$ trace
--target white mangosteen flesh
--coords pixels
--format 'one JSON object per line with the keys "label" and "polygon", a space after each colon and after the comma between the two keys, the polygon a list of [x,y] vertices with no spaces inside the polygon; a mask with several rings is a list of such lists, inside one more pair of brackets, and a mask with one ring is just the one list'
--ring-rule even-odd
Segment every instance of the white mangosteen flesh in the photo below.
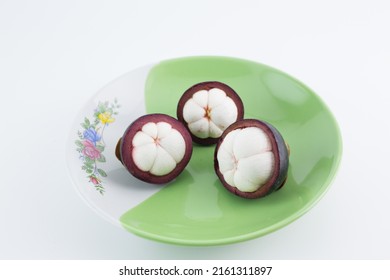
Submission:
{"label": "white mangosteen flesh", "polygon": [[226,128],[237,120],[238,110],[234,101],[222,90],[218,88],[213,88],[209,90],[201,90],[196,92],[185,104],[183,110],[183,117],[186,122],[191,133],[197,137],[203,139],[211,137],[212,138],[216,138],[220,137]]}
{"label": "white mangosteen flesh", "polygon": [[183,158],[186,150],[185,141],[182,135],[167,122],[157,122],[159,123],[150,122],[143,125],[142,130],[136,133],[132,141],[133,148],[132,155],[135,164],[140,170],[151,173],[153,175],[158,176],[162,176],[170,173]]}
{"label": "white mangosteen flesh", "polygon": [[217,153],[217,159],[219,163],[219,169],[227,183],[232,186],[243,192],[253,192],[261,188],[271,177],[275,168],[275,156],[272,150],[271,142],[268,135],[261,129],[257,127],[246,127],[248,128],[237,129],[233,130],[226,135]]}

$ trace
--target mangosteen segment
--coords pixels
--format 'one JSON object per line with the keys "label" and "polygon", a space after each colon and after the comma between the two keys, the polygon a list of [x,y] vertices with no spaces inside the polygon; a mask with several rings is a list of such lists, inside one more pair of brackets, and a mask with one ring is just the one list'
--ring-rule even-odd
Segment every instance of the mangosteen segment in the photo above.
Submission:
{"label": "mangosteen segment", "polygon": [[228,126],[238,120],[243,118],[243,104],[240,98],[234,90],[225,84],[218,82],[204,82],[196,85],[187,90],[180,99],[177,110],[178,119],[183,122],[190,132],[194,141],[200,144],[214,144]]}
{"label": "mangosteen segment", "polygon": [[222,135],[217,145],[215,153],[215,170],[223,185],[230,191],[240,196],[248,198],[255,198],[264,196],[277,189],[283,184],[287,177],[288,155],[286,145],[279,132],[269,124],[258,120],[242,120],[231,125]]}

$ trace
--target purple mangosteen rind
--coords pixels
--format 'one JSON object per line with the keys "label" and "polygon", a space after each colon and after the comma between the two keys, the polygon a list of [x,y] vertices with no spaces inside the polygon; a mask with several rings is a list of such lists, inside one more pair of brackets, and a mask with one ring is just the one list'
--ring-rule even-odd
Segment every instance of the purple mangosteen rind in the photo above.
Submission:
{"label": "purple mangosteen rind", "polygon": [[284,186],[286,182],[287,178],[289,163],[289,148],[286,142],[279,131],[273,126],[270,124],[266,122],[264,122],[273,132],[277,145],[279,157],[279,171],[280,173],[277,180],[275,181],[275,185],[271,192],[278,190]]}
{"label": "purple mangosteen rind", "polygon": [[[174,118],[168,115],[156,113],[157,114],[150,114],[142,116],[137,119],[130,124],[124,133],[122,137],[118,142],[119,146],[119,156],[118,158],[129,172],[135,177],[145,182],[155,184],[165,184],[173,180],[181,174],[187,165],[192,155],[192,139],[190,134],[181,122]],[[132,154],[134,147],[132,143],[134,137],[137,132],[141,131],[143,126],[148,123],[157,123],[159,122],[164,122],[168,123],[182,135],[185,143],[185,151],[183,159],[181,160],[171,172],[165,175],[159,176],[143,171],[136,166]]]}
{"label": "purple mangosteen rind", "polygon": [[122,137],[118,140],[118,141],[115,148],[115,155],[118,160],[122,163],[121,154],[120,150]]}
{"label": "purple mangosteen rind", "polygon": [[[245,119],[236,122],[229,126],[222,134],[216,146],[214,156],[214,169],[223,186],[230,192],[241,197],[250,199],[261,198],[281,188],[286,183],[289,163],[289,152],[287,145],[279,131],[269,123],[255,119]],[[261,129],[266,133],[270,140],[272,149],[274,151],[275,161],[274,171],[271,177],[266,184],[260,187],[256,191],[250,192],[244,192],[233,186],[227,183],[219,169],[219,163],[217,157],[219,148],[227,134],[234,130],[246,128],[248,127],[257,127]]]}
{"label": "purple mangosteen rind", "polygon": [[244,115],[244,106],[242,101],[239,95],[229,86],[221,82],[215,81],[207,81],[196,84],[192,86],[184,92],[180,99],[178,103],[177,110],[177,117],[179,121],[183,123],[183,124],[189,132],[192,138],[193,142],[204,146],[208,145],[212,145],[217,143],[219,138],[207,137],[209,138],[200,138],[191,133],[190,128],[189,130],[188,124],[184,119],[183,114],[183,110],[184,106],[188,100],[192,98],[195,93],[201,90],[209,90],[215,88],[221,89],[225,92],[227,96],[231,98],[236,105],[237,109],[237,116],[236,121],[243,119]]}

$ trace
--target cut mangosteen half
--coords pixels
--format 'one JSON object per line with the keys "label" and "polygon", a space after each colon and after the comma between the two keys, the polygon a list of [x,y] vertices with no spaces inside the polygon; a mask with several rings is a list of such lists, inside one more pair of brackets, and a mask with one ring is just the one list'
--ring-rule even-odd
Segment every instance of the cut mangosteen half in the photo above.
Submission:
{"label": "cut mangosteen half", "polygon": [[239,196],[246,198],[257,198],[265,196],[282,187],[286,180],[289,162],[289,152],[286,143],[278,130],[270,124],[259,120],[251,119],[245,119],[237,122],[228,127],[224,132],[218,142],[215,150],[214,159],[214,167],[217,175],[226,189]]}
{"label": "cut mangosteen half", "polygon": [[164,114],[149,114],[141,117],[134,121],[126,130],[123,136],[118,142],[116,154],[118,158],[130,173],[135,177],[145,182],[157,184],[164,184],[169,182],[176,178],[184,169],[190,160],[192,153],[192,140],[189,133],[182,123],[174,118]]}
{"label": "cut mangosteen half", "polygon": [[178,102],[177,113],[178,120],[182,122],[189,131],[194,142],[203,145],[208,145],[215,144],[226,128],[233,123],[243,118],[244,112],[243,102],[237,93],[230,87],[223,83],[214,81],[199,83],[186,90]]}

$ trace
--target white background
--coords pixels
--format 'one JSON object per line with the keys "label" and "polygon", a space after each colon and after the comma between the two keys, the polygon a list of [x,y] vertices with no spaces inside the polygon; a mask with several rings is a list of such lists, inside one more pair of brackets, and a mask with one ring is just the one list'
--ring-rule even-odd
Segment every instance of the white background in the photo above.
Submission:
{"label": "white background", "polygon": [[[0,259],[321,259],[390,259],[390,184],[389,180],[390,136],[390,4],[387,0],[353,1],[248,1],[170,1],[28,1],[0,0],[0,117],[1,123],[0,148]],[[79,110],[94,93],[111,80],[134,68],[165,59],[191,55],[222,55],[250,59],[270,65],[291,74],[312,88],[329,106],[339,123],[342,132],[344,148],[342,163],[336,179],[325,196],[311,211],[295,222],[278,231],[258,239],[232,245],[213,247],[185,247],[158,243],[137,237],[99,217],[80,198],[72,185],[66,170],[65,149],[71,124]]]}

